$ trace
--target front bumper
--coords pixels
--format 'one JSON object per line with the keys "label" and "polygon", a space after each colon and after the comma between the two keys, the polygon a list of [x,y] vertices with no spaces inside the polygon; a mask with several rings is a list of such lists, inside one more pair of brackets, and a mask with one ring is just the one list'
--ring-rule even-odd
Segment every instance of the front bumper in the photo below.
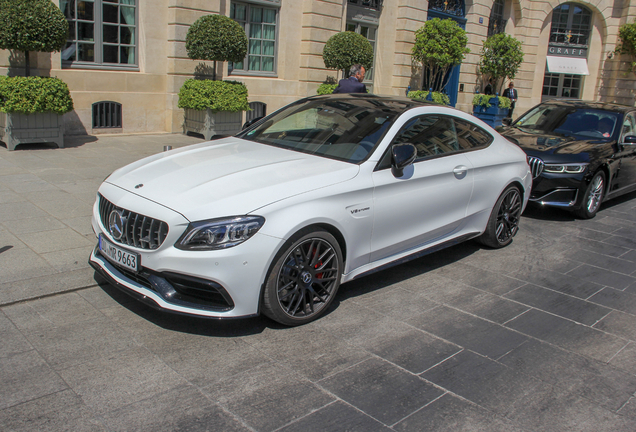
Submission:
{"label": "front bumper", "polygon": [[580,201],[584,190],[587,186],[585,183],[585,173],[568,175],[556,174],[542,173],[538,178],[534,179],[531,193],[529,201],[535,203],[547,206],[563,208],[573,210],[579,208],[581,204]]}

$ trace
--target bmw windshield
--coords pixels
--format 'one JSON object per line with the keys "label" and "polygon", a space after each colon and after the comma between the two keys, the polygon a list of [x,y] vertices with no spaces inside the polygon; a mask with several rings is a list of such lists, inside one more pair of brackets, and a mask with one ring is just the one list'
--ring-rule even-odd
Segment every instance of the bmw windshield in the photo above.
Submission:
{"label": "bmw windshield", "polygon": [[545,134],[555,134],[586,139],[594,138],[605,139],[612,137],[618,131],[620,124],[619,120],[620,113],[606,110],[589,108],[580,108],[569,106],[543,104],[534,108],[515,122],[514,126],[526,132]]}
{"label": "bmw windshield", "polygon": [[379,100],[372,97],[346,97],[340,98],[331,97],[306,99],[290,105],[271,116],[257,126],[239,135],[241,138],[266,144],[352,163],[362,162],[379,143],[395,120],[400,114],[413,105],[407,101],[393,100]]}

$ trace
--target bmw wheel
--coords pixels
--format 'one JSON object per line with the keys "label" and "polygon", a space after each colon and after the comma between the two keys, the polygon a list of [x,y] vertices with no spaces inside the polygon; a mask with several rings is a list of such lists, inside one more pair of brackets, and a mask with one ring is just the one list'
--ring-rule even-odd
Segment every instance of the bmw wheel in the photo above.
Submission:
{"label": "bmw wheel", "polygon": [[520,216],[521,216],[522,202],[521,194],[518,187],[511,185],[503,192],[497,201],[492,211],[485,231],[478,239],[484,245],[494,248],[500,248],[506,246],[512,242],[513,238],[518,232]]}
{"label": "bmw wheel", "polygon": [[599,209],[604,196],[605,182],[605,173],[599,170],[594,176],[587,188],[581,206],[575,213],[579,218],[586,219],[590,219],[594,217]]}
{"label": "bmw wheel", "polygon": [[342,254],[340,247],[336,239],[328,232],[321,230],[316,230],[291,240],[291,244],[280,251],[269,273],[265,286],[263,300],[263,314],[282,324],[292,326],[305,324],[314,320],[323,314],[331,303],[339,288],[343,265]]}

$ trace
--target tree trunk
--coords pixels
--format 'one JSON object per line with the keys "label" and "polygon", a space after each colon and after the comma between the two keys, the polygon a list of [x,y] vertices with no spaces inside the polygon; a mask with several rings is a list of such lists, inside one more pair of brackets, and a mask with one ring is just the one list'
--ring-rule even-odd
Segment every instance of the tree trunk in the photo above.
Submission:
{"label": "tree trunk", "polygon": [[216,80],[216,74],[217,64],[216,59],[213,63],[213,80]]}
{"label": "tree trunk", "polygon": [[29,52],[27,51],[25,51],[25,76],[30,76],[30,63]]}

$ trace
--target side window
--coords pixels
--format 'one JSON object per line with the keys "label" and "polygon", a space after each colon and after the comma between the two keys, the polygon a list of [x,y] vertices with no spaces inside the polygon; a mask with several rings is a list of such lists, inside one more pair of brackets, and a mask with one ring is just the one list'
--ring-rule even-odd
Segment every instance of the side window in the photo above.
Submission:
{"label": "side window", "polygon": [[404,128],[396,137],[393,142],[396,143],[410,143],[416,146],[418,159],[455,152],[460,149],[452,119],[442,116],[427,115],[427,116],[416,117],[406,124]]}
{"label": "side window", "polygon": [[454,119],[458,142],[459,144],[460,150],[472,150],[487,147],[492,141],[492,136],[482,129],[475,125],[467,121],[459,119]]}
{"label": "side window", "polygon": [[619,141],[623,142],[626,135],[632,135],[636,134],[636,127],[633,113],[628,113],[630,114],[626,114],[624,118],[623,123],[621,134],[621,140]]}

